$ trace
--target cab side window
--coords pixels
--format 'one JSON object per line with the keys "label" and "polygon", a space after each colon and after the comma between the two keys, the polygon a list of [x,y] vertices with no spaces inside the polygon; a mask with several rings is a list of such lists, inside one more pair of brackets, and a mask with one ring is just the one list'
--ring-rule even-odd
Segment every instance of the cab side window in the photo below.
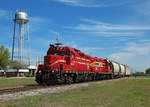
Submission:
{"label": "cab side window", "polygon": [[72,59],[75,59],[75,54],[72,52],[71,51],[72,55]]}
{"label": "cab side window", "polygon": [[70,51],[68,51],[70,50],[66,51],[66,55],[69,56],[70,56]]}

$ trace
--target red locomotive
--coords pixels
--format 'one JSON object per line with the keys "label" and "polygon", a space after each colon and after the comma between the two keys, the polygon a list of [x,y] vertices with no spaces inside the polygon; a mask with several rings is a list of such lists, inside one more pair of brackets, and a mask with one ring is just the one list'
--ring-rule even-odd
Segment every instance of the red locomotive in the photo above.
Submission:
{"label": "red locomotive", "polygon": [[38,66],[38,69],[36,75],[36,81],[40,84],[48,84],[46,85],[54,84],[71,83],[75,82],[90,81],[94,80],[107,79],[120,76],[121,74],[124,76],[126,71],[125,70],[126,65],[125,67],[124,65],[124,70],[122,74],[120,65],[116,66],[118,65],[114,62],[106,60],[108,59],[103,59],[95,57],[92,57],[81,52],[81,51],[74,48],[61,46],[57,45],[50,45],[50,47],[48,51],[47,50],[47,54],[44,58],[44,64]]}

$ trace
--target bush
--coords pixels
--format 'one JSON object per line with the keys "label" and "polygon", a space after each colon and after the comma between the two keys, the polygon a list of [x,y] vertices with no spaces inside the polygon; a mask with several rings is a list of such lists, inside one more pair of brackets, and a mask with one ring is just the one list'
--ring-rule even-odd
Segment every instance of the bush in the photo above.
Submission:
{"label": "bush", "polygon": [[18,62],[19,61],[11,61],[9,65],[10,68],[13,69],[27,69],[28,67],[26,64]]}
{"label": "bush", "polygon": [[146,73],[145,71],[146,74],[150,74],[150,68],[146,69]]}

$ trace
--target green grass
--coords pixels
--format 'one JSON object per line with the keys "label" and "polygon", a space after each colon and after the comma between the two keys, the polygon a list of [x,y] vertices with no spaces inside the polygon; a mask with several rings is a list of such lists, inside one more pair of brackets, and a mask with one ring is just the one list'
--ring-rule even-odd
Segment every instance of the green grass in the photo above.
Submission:
{"label": "green grass", "polygon": [[36,84],[35,79],[36,78],[0,78],[0,88],[5,88],[12,87],[21,86],[33,84]]}
{"label": "green grass", "polygon": [[86,89],[78,90],[73,90],[55,94],[48,94],[40,95],[36,96],[24,97],[20,99],[12,100],[4,102],[0,102],[0,106],[5,107],[52,107],[150,107],[150,79],[121,79],[123,80],[115,81],[110,81],[102,83],[90,83],[91,87]]}

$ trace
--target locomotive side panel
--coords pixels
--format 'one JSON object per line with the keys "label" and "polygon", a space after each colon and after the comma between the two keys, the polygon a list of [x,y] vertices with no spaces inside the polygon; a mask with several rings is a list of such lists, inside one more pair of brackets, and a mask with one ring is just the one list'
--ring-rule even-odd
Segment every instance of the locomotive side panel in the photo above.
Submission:
{"label": "locomotive side panel", "polygon": [[110,73],[112,72],[109,70],[108,69],[109,64],[108,64],[107,60],[99,58],[91,58],[91,62],[90,65],[92,69],[93,67],[93,72],[105,73],[105,74],[109,72]]}

